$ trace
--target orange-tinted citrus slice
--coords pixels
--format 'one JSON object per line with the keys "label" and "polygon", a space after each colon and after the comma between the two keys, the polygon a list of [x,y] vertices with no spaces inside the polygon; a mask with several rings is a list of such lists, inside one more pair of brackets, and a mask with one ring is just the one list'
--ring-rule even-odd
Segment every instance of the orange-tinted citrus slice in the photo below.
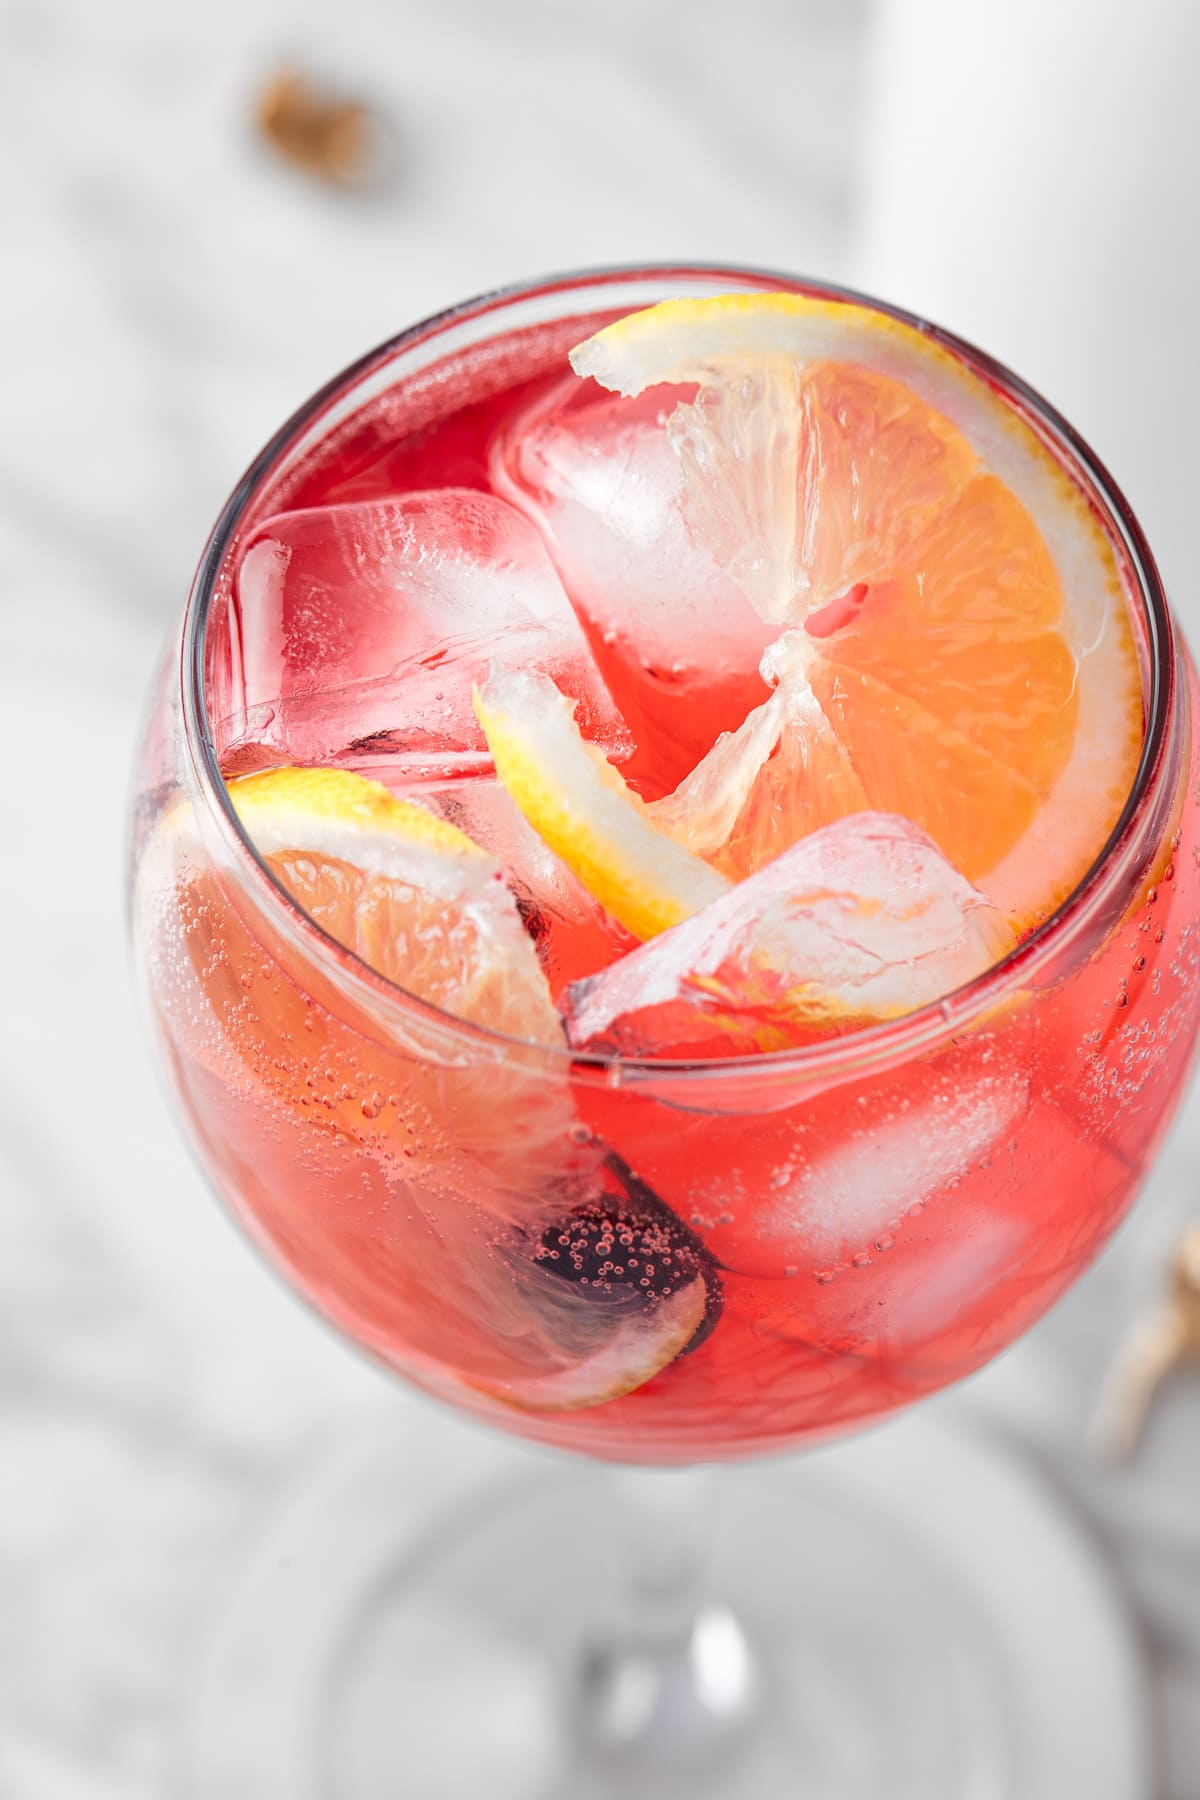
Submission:
{"label": "orange-tinted citrus slice", "polygon": [[[160,818],[141,858],[133,902],[154,975],[155,999],[184,1055],[179,1078],[233,1128],[215,1127],[214,1166],[257,1137],[286,1162],[289,1180],[274,1183],[239,1161],[232,1185],[258,1236],[266,1235],[305,1288],[363,1341],[439,1386],[447,1380],[523,1410],[567,1410],[599,1405],[643,1385],[689,1347],[719,1299],[719,1286],[693,1252],[675,1280],[644,1293],[638,1283],[571,1280],[557,1266],[558,1246],[612,1216],[616,1232],[632,1205],[575,1114],[565,1057],[463,1055],[435,1024],[377,1042],[313,1000],[241,918],[187,803],[181,801]],[[535,951],[496,860],[453,825],[347,770],[287,768],[243,777],[227,784],[241,824],[272,872],[323,929],[389,979],[447,1012],[556,1049],[566,1042]],[[651,1245],[677,1251],[686,1230],[643,1199],[638,1224]]]}
{"label": "orange-tinted citrus slice", "polygon": [[516,1037],[561,1045],[563,1032],[536,954],[495,860],[456,827],[419,806],[395,799],[382,784],[340,769],[285,768],[243,777],[228,784],[240,820],[258,850],[299,905],[332,937],[397,985],[457,1016]]}
{"label": "orange-tinted citrus slice", "polygon": [[682,469],[681,503],[690,528],[787,640],[769,650],[765,672],[781,690],[711,755],[656,815],[658,822],[738,878],[817,825],[864,806],[909,817],[1023,929],[1044,916],[1077,884],[1101,848],[1131,787],[1143,732],[1139,671],[1115,553],[1086,499],[1029,425],[947,349],[916,329],[865,308],[785,294],[668,302],[610,326],[572,354],[576,370],[631,395],[656,382],[698,382],[700,393],[667,423]]}

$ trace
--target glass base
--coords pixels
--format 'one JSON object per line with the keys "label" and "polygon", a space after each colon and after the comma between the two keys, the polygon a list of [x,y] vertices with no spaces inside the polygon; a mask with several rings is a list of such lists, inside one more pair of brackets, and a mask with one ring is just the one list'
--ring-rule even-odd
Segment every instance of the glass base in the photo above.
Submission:
{"label": "glass base", "polygon": [[649,1658],[632,1652],[622,1628],[626,1541],[616,1522],[612,1473],[481,1438],[430,1412],[411,1409],[330,1451],[267,1529],[209,1658],[190,1717],[187,1749],[194,1800],[243,1800],[248,1792],[297,1800],[475,1800],[664,1800],[677,1795],[774,1800],[1018,1800],[1148,1800],[1151,1784],[1139,1657],[1115,1590],[1083,1533],[1022,1462],[985,1439],[922,1414],[845,1444],[793,1460],[718,1471],[702,1497],[709,1548],[696,1612]]}

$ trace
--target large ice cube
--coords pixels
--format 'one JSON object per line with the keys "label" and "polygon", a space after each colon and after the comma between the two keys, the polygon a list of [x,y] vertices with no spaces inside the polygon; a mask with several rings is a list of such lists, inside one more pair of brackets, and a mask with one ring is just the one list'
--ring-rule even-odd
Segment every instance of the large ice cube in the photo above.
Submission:
{"label": "large ice cube", "polygon": [[[755,1130],[739,1143],[733,1130],[707,1128],[694,1160],[688,1201],[707,1244],[724,1267],[738,1274],[776,1279],[787,1269],[810,1276],[853,1266],[901,1246],[905,1256],[930,1233],[939,1238],[964,1207],[970,1212],[1005,1203],[1014,1135],[1027,1115],[1030,1086],[1026,1021],[1007,1019],[1004,1032],[979,1030],[880,1072],[860,1067],[853,1077],[806,1094],[786,1112],[755,1120]],[[650,1177],[665,1178],[650,1161]],[[889,1269],[905,1260],[889,1254]]]}
{"label": "large ice cube", "polygon": [[952,867],[928,837],[908,820],[892,815],[860,812],[815,832],[685,922],[663,933],[599,974],[572,985],[565,998],[568,1034],[573,1045],[631,1055],[701,1056],[778,1050],[826,1032],[907,1013],[968,982],[1013,947],[1015,937],[1001,914]]}
{"label": "large ice cube", "polygon": [[690,533],[680,509],[681,470],[665,428],[666,417],[688,389],[658,388],[637,399],[617,399],[571,377],[519,417],[494,447],[492,483],[537,523],[590,637],[601,668],[640,746],[635,767],[648,786],[666,792],[691,769],[723,730],[733,730],[766,693],[757,665],[773,631]]}
{"label": "large ice cube", "polygon": [[486,765],[486,746],[471,707],[472,686],[493,666],[538,666],[578,701],[582,728],[611,751],[628,747],[628,738],[549,558],[532,525],[504,501],[472,490],[450,488],[279,514],[258,527],[243,552],[231,601],[227,741],[252,740],[299,762],[337,761],[472,767]]}
{"label": "large ice cube", "polygon": [[1028,1105],[1028,1074],[985,1042],[973,1058],[960,1053],[933,1065],[911,1064],[898,1076],[866,1084],[859,1119],[837,1116],[829,1142],[780,1166],[772,1179],[769,1202],[754,1214],[754,1238],[760,1261],[772,1254],[775,1265],[834,1264],[871,1249],[876,1240],[932,1201],[951,1198],[973,1167],[1004,1139]]}

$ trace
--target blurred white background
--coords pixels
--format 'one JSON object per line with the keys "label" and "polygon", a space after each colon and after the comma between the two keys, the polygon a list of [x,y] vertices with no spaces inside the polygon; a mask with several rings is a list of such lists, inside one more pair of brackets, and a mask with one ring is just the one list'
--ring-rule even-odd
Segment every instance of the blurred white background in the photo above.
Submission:
{"label": "blurred white background", "polygon": [[[351,356],[424,314],[482,288],[571,266],[678,257],[759,264],[855,281],[923,309],[1009,360],[1076,418],[1145,513],[1184,614],[1200,632],[1200,605],[1189,562],[1198,366],[1184,338],[1200,308],[1196,134],[1188,89],[1200,50],[1199,14],[1170,3],[955,6],[952,0],[690,0],[443,0],[161,7],[144,0],[10,0],[0,12],[0,162],[4,428],[0,441],[0,695],[6,846],[0,1191],[0,1795],[18,1800],[144,1800],[173,1792],[173,1723],[246,1522],[304,1444],[382,1394],[384,1381],[308,1318],[255,1261],[212,1203],[176,1137],[144,1052],[128,988],[121,885],[126,776],[145,683],[218,507],[243,465],[294,404]],[[1177,1131],[1140,1213],[1075,1297],[973,1391],[1056,1466],[1110,1537],[1153,1631],[1171,1731],[1170,1800],[1196,1800],[1200,1751],[1200,1395],[1181,1387],[1161,1409],[1136,1469],[1120,1478],[1089,1471],[1080,1446],[1100,1366],[1193,1205],[1200,1113]],[[281,160],[254,130],[255,95],[284,62],[365,98],[387,127],[387,177],[361,193],[330,190]]]}

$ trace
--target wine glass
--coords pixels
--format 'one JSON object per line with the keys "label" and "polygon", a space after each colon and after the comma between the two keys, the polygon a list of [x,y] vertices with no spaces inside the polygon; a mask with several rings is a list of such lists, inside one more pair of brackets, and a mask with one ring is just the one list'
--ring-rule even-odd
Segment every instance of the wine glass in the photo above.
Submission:
{"label": "wine glass", "polygon": [[[506,1714],[547,1739],[548,1791],[781,1793],[785,1777],[827,1795],[964,1793],[967,1772],[995,1753],[974,1690],[995,1688],[981,1651],[965,1686],[963,1647],[979,1637],[962,1604],[912,1558],[878,1491],[861,1518],[823,1490],[807,1500],[757,1468],[736,1477],[714,1465],[829,1439],[895,1411],[978,1368],[1036,1320],[1095,1256],[1128,1208],[1183,1089],[1200,1014],[1195,935],[1200,898],[1193,679],[1141,532],[1109,477],[1066,423],[1010,373],[947,334],[937,336],[1029,423],[1094,509],[1123,572],[1140,660],[1146,731],[1136,782],[1113,832],[1075,893],[1001,964],[943,1000],[895,1021],[774,1054],[687,1063],[568,1054],[441,1013],[359,962],[293,902],[238,823],[225,779],[281,760],[272,705],[244,685],[254,623],[235,601],[238,559],[266,517],[397,488],[482,484],[496,424],[599,323],[672,295],[781,290],[847,298],[816,284],[746,271],[669,267],[580,275],[488,295],[415,326],[339,375],[294,415],[257,458],[222,511],[158,683],[137,775],[133,860],[134,946],[149,1017],[189,1134],[218,1191],[271,1263],[327,1320],[410,1383],[499,1429],[618,1467],[602,1482],[565,1459],[525,1499],[466,1522],[437,1579],[445,1605],[430,1654],[452,1686],[470,1664],[476,1693],[510,1691],[519,1639],[542,1701]],[[487,771],[476,752],[404,733],[406,685],[398,683],[386,731],[353,682],[306,696],[292,721],[363,772],[477,786]],[[360,1761],[329,1788],[339,1795],[392,1790]],[[463,1720],[485,1762],[497,1710]],[[460,1612],[463,1583],[493,1617],[491,1636]],[[447,1792],[413,1755],[412,1792]],[[821,1544],[820,1570],[796,1574],[801,1543]]]}

